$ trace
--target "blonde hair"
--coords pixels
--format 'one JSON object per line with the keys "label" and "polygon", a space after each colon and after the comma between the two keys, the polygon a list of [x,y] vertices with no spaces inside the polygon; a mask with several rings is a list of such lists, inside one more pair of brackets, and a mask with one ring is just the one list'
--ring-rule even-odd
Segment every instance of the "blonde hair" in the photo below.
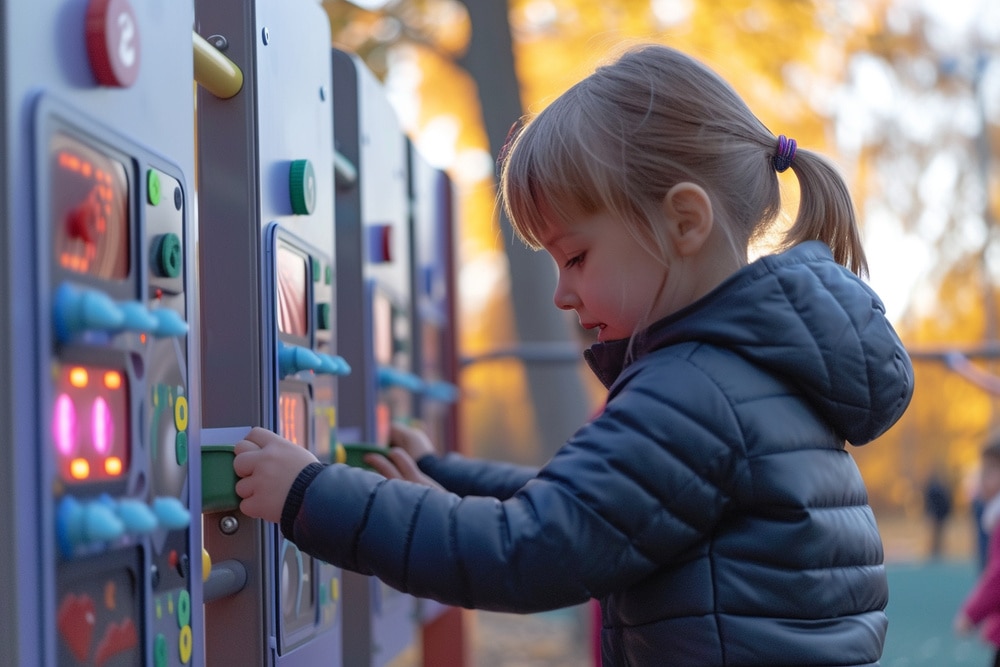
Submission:
{"label": "blonde hair", "polygon": [[[648,45],[630,49],[571,88],[516,132],[500,154],[501,194],[505,211],[523,242],[537,249],[546,230],[554,222],[571,223],[575,215],[606,211],[622,221],[627,231],[666,263],[667,238],[659,223],[662,199],[673,185],[687,181],[701,185],[710,196],[716,217],[743,265],[750,243],[763,235],[778,216],[782,206],[777,175],[771,163],[779,142],[723,79],[690,56],[664,46]],[[800,201],[796,219],[778,245],[783,250],[807,240],[822,240],[829,245],[836,260],[861,276],[868,272],[851,197],[843,180],[831,163],[817,153],[798,149],[791,167],[800,185]]]}

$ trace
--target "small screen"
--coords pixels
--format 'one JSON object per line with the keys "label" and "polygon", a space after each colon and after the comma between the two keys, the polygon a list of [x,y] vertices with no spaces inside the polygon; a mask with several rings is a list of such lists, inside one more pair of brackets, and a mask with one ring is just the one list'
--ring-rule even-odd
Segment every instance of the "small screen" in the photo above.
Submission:
{"label": "small screen", "polygon": [[279,394],[279,431],[281,436],[294,443],[304,448],[308,448],[308,417],[306,396],[302,393],[285,391]]}
{"label": "small screen", "polygon": [[277,314],[279,331],[286,334],[304,337],[308,335],[308,296],[307,292],[309,269],[308,258],[283,245],[277,248]]}
{"label": "small screen", "polygon": [[124,279],[129,273],[129,203],[128,178],[125,166],[119,161],[72,137],[57,133],[51,139],[49,151],[54,258],[57,265],[68,271],[95,276],[104,279]]}
{"label": "small screen", "polygon": [[128,391],[126,377],[120,370],[80,365],[59,366],[56,372],[55,401],[52,417],[52,432],[60,477],[67,482],[74,483],[117,480],[126,473],[129,466],[128,433]]}

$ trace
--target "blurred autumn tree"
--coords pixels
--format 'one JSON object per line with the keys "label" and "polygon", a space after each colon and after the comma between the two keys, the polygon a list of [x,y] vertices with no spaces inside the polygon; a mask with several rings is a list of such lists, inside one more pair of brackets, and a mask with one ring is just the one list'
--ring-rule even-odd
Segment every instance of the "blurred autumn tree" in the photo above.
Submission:
{"label": "blurred autumn tree", "polygon": [[[360,54],[396,96],[405,124],[425,151],[438,154],[460,189],[463,355],[470,356],[516,341],[510,306],[512,282],[503,250],[512,251],[508,232],[503,232],[495,209],[492,158],[498,148],[496,122],[483,122],[497,103],[466,68],[490,30],[509,32],[521,107],[533,114],[625,44],[643,40],[670,44],[703,60],[731,82],[768,126],[837,159],[856,192],[870,256],[874,286],[907,284],[909,298],[892,298],[905,305],[890,312],[908,346],[974,344],[997,337],[993,285],[998,266],[990,212],[984,192],[996,192],[993,171],[986,168],[997,129],[984,91],[997,89],[981,56],[996,50],[996,36],[985,27],[960,50],[942,37],[939,18],[926,13],[932,4],[906,0],[873,0],[865,3],[800,0],[519,0],[510,1],[396,0],[369,11],[343,1],[325,0],[336,44]],[[936,361],[917,361],[917,394],[904,420],[876,443],[853,451],[864,471],[874,502],[886,508],[915,508],[921,480],[936,466],[960,476],[975,464],[979,443],[991,420],[993,399]],[[509,442],[534,443],[524,377],[518,364],[469,367],[462,379],[472,396],[464,403],[467,442],[484,445],[475,453],[529,459],[531,454],[510,449]],[[507,26],[494,13],[492,26],[476,22],[483,5],[508,5]],[[791,210],[796,200],[794,178],[782,177]],[[994,14],[980,18],[979,26],[1000,25]],[[552,309],[546,292],[532,307]],[[508,66],[504,54],[497,53],[497,68]],[[912,261],[899,262],[900,253],[912,253]],[[588,383],[595,405],[601,394]]]}
{"label": "blurred autumn tree", "polygon": [[[957,349],[973,354],[996,341],[998,332],[996,283],[1000,270],[1000,250],[995,239],[997,175],[992,156],[1000,134],[1000,62],[990,58],[1000,45],[1000,12],[995,2],[973,0],[945,8],[911,2],[886,3],[870,14],[871,29],[854,33],[848,45],[851,56],[840,102],[834,116],[842,155],[858,168],[853,184],[865,218],[873,284],[895,290],[897,328],[914,355],[917,387],[912,404],[902,421],[876,445],[856,452],[875,502],[916,514],[921,511],[921,486],[933,472],[943,473],[956,487],[957,501],[967,500],[958,488],[972,479],[984,438],[996,425],[996,398],[945,367],[940,352]],[[1000,368],[985,356],[975,360],[982,370],[996,375]]]}

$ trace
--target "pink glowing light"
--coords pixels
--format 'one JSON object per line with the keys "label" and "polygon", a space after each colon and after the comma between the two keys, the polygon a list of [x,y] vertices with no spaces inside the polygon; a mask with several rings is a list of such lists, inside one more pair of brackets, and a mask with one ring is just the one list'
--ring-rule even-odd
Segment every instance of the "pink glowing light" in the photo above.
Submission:
{"label": "pink glowing light", "polygon": [[58,451],[64,456],[70,456],[76,448],[75,436],[76,430],[76,415],[74,403],[66,393],[59,395],[56,401],[53,416],[52,430]]}
{"label": "pink glowing light", "polygon": [[113,439],[113,434],[114,428],[113,421],[113,417],[106,401],[103,397],[97,397],[93,404],[91,417],[93,444],[95,449],[99,454],[106,455],[110,451]]}

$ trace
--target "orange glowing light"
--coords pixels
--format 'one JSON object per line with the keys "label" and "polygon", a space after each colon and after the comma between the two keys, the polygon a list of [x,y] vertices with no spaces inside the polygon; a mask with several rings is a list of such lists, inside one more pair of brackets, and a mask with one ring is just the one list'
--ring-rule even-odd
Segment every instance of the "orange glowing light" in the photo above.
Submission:
{"label": "orange glowing light", "polygon": [[109,389],[119,389],[122,384],[122,378],[120,373],[116,371],[107,371],[104,375],[104,385]]}
{"label": "orange glowing light", "polygon": [[79,172],[81,162],[80,158],[70,153],[65,152],[61,152],[58,159],[59,165],[62,167],[75,172]]}
{"label": "orange glowing light", "polygon": [[90,468],[89,463],[86,459],[80,458],[76,458],[71,461],[70,466],[70,473],[73,478],[78,480],[87,479],[90,474]]}
{"label": "orange glowing light", "polygon": [[106,459],[104,463],[105,471],[108,475],[117,476],[121,474],[123,469],[123,464],[121,458],[112,456]]}
{"label": "orange glowing light", "polygon": [[76,388],[83,388],[87,386],[89,381],[88,373],[86,369],[81,367],[75,367],[70,370],[69,379],[72,386]]}
{"label": "orange glowing light", "polygon": [[140,341],[140,343],[144,345],[145,344],[147,339],[147,335],[145,333],[141,333],[139,337]]}

